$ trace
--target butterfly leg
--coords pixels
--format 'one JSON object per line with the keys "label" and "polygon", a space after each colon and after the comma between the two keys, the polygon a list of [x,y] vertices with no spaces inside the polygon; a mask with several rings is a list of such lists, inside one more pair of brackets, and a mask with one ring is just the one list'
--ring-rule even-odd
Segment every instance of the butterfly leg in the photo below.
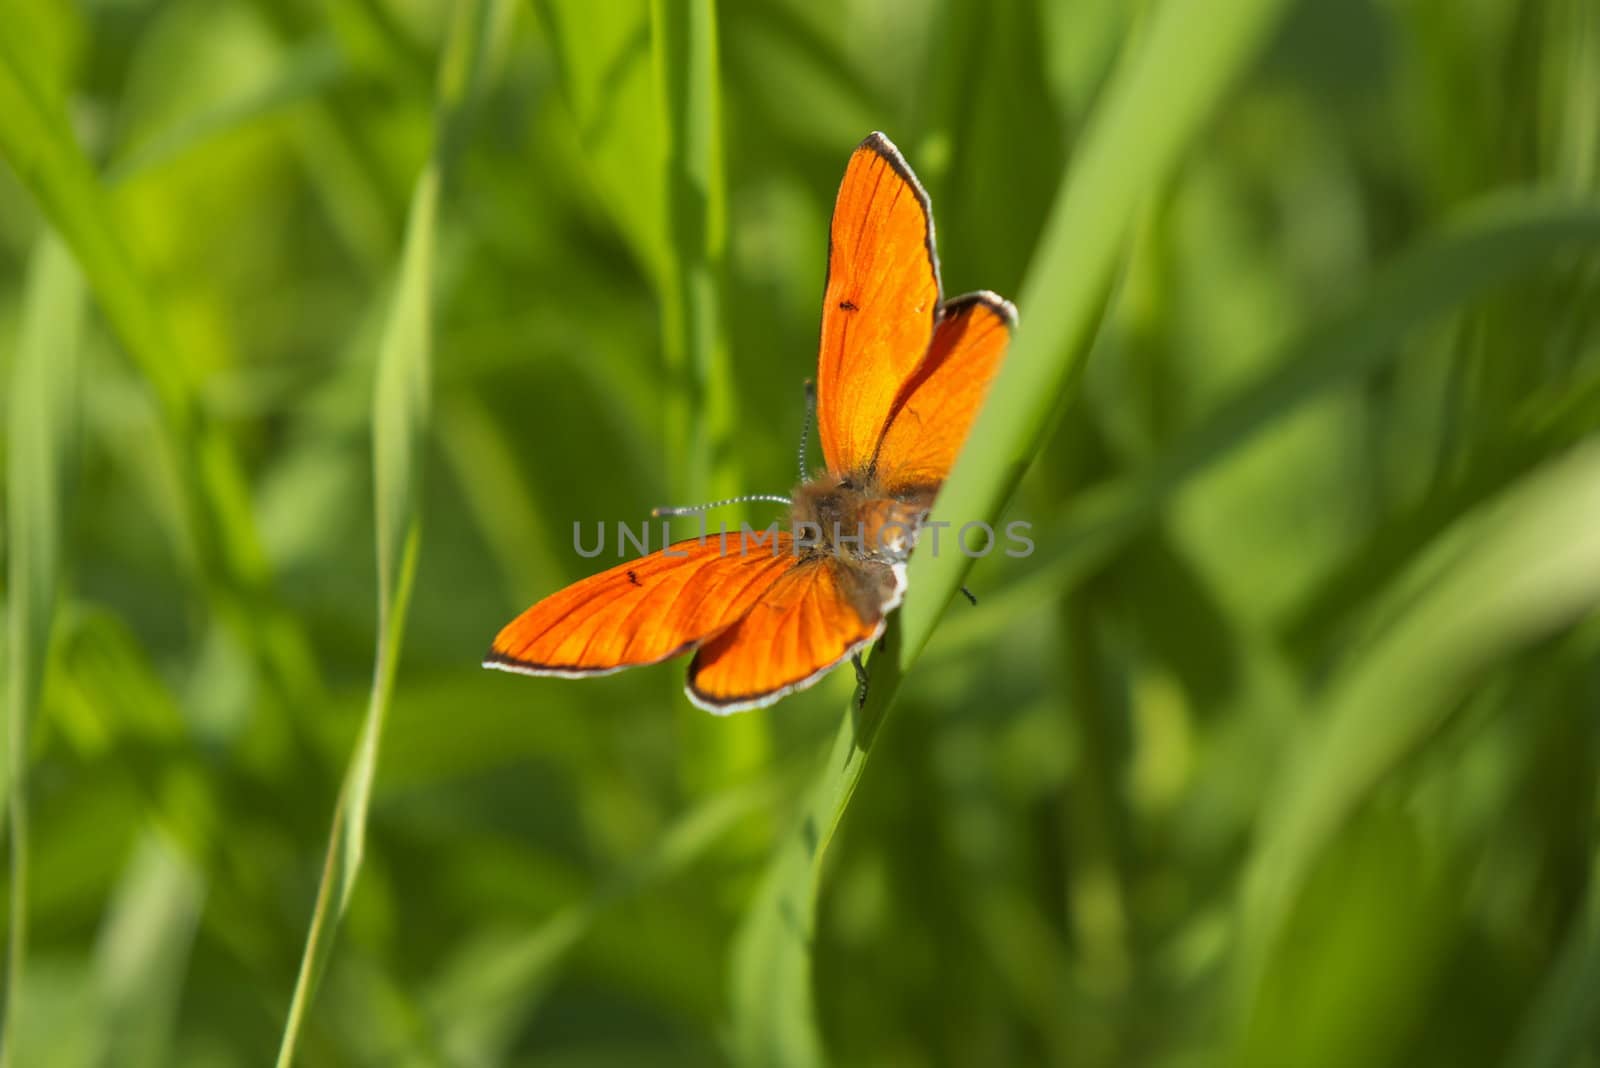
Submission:
{"label": "butterfly leg", "polygon": [[976,607],[978,602],[976,596],[964,585],[960,587],[960,591],[969,601],[972,606]]}
{"label": "butterfly leg", "polygon": [[852,664],[855,671],[857,684],[856,697],[856,704],[857,708],[863,707],[866,699],[869,680],[869,676],[859,653],[852,654]]}

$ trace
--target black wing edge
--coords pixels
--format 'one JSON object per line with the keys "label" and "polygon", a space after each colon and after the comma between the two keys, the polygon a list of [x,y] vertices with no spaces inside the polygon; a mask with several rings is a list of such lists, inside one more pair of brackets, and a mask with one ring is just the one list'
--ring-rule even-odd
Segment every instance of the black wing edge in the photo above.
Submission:
{"label": "black wing edge", "polygon": [[552,677],[574,679],[606,676],[629,668],[653,666],[686,654],[697,647],[704,638],[696,641],[686,642],[657,659],[607,668],[593,668],[589,669],[567,666],[541,664],[519,659],[491,648],[484,656],[481,663],[482,667],[537,677]]}
{"label": "black wing edge", "polygon": [[865,148],[872,151],[886,162],[913,190],[918,199],[926,221],[925,249],[935,277],[936,287],[940,306],[944,303],[942,277],[936,247],[934,221],[930,199],[925,189],[896,145],[882,131],[873,131],[857,145],[856,151]]}
{"label": "black wing edge", "polygon": [[1012,302],[989,290],[979,290],[951,298],[940,305],[938,319],[942,320],[968,307],[975,305],[985,305],[1001,317],[1009,331],[1014,331],[1019,321],[1018,310]]}

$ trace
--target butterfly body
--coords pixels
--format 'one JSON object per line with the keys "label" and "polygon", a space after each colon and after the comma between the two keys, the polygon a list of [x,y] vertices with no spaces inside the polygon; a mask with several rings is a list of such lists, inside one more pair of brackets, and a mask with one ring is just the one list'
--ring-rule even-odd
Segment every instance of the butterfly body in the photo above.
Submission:
{"label": "butterfly body", "polygon": [[793,530],[814,531],[818,550],[861,562],[903,563],[909,556],[921,524],[932,504],[936,489],[908,491],[897,496],[888,494],[871,475],[840,476],[825,472],[796,488],[791,513]]}
{"label": "butterfly body", "polygon": [[583,677],[649,664],[694,650],[686,692],[695,704],[718,713],[763,706],[812,683],[876,639],[906,590],[906,561],[1008,344],[1016,309],[989,291],[943,300],[928,199],[897,149],[881,134],[872,134],[855,149],[838,194],[830,230],[817,382],[817,423],[826,467],[793,489],[788,530],[740,531],[687,540],[575,583],[535,604],[501,630],[484,665],[528,674]]}

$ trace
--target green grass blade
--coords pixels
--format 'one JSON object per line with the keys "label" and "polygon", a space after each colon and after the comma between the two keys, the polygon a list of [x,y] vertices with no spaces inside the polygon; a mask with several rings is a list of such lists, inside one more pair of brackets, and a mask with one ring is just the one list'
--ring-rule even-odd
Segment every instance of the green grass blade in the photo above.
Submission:
{"label": "green grass blade", "polygon": [[566,957],[610,907],[677,876],[713,850],[739,826],[778,801],[795,782],[792,775],[778,775],[721,791],[694,805],[663,831],[653,848],[597,888],[593,894],[560,910],[531,931],[507,937],[497,931],[482,944],[465,946],[435,980],[426,1003],[443,1049],[458,1063],[502,1063],[507,1057],[507,1046],[519,1023],[538,1007],[539,998]]}
{"label": "green grass blade", "polygon": [[[994,521],[1034,455],[1093,334],[1106,293],[1139,209],[1171,176],[1183,154],[1203,129],[1220,99],[1245,68],[1287,4],[1282,0],[1214,0],[1163,5],[1155,12],[1141,46],[1123,60],[1089,126],[1075,162],[1065,178],[1018,300],[1022,321],[1010,352],[934,510],[958,525],[977,520]],[[910,590],[902,614],[906,639],[901,656],[902,669],[923,649],[939,616],[957,591],[970,560],[961,553],[915,556],[910,566]]]}
{"label": "green grass blade", "polygon": [[668,381],[666,434],[671,455],[669,472],[676,492],[690,502],[737,493],[730,442],[732,396],[721,295],[727,239],[726,198],[723,171],[715,0],[651,0],[652,40],[662,121],[669,264],[660,281],[664,355]]}
{"label": "green grass blade", "polygon": [[1162,459],[1125,490],[1130,508],[1148,512],[1170,496],[1170,491],[1306,401],[1370,371],[1393,356],[1410,331],[1541,264],[1567,248],[1600,242],[1600,207],[1568,197],[1533,191],[1490,196],[1464,210],[1451,224],[1388,267],[1368,294],[1344,313],[1290,344],[1283,355],[1272,360],[1273,370],[1234,397],[1169,448]]}
{"label": "green grass blade", "polygon": [[483,531],[500,573],[510,577],[513,600],[532,602],[540,595],[542,576],[560,573],[542,535],[538,507],[528,490],[520,458],[508,434],[504,433],[482,403],[468,394],[458,394],[440,406],[436,421],[435,436],[468,508]]}
{"label": "green grass blade", "polygon": [[331,954],[334,934],[345,912],[361,868],[372,789],[384,723],[390,701],[415,566],[420,528],[421,449],[428,418],[435,245],[442,176],[454,149],[484,49],[483,37],[490,25],[488,2],[459,7],[440,72],[434,151],[415,183],[395,293],[379,348],[373,407],[374,493],[378,597],[378,627],[372,688],[365,717],[336,803],[325,862],[277,1060],[279,1068],[291,1065],[310,998]]}
{"label": "green grass blade", "polygon": [[38,84],[24,59],[15,51],[21,43],[10,34],[0,40],[0,152],[34,196],[77,257],[108,319],[155,391],[168,418],[181,430],[192,433],[196,416],[192,396],[180,373],[181,362],[172,358],[171,335],[114,222],[113,213],[86,157],[73,139],[64,109]]}
{"label": "green grass blade", "polygon": [[[1304,733],[1281,778],[1260,810],[1266,814],[1244,884],[1241,977],[1245,994],[1252,992],[1290,903],[1324,846],[1388,772],[1443,723],[1470,682],[1506,655],[1600,607],[1600,440],[1592,440],[1552,461],[1443,534],[1416,565],[1414,574],[1431,579],[1387,632],[1330,684],[1311,728]],[[1415,589],[1413,576],[1404,575],[1398,588]]]}
{"label": "green grass blade", "polygon": [[417,184],[407,228],[400,278],[380,354],[374,413],[375,504],[377,515],[379,618],[373,685],[361,730],[334,811],[330,842],[278,1061],[284,1068],[291,1063],[306,1004],[331,951],[332,937],[349,901],[363,858],[364,837],[380,737],[391,690],[417,548],[418,518],[414,507],[417,439],[426,416],[426,384],[434,228],[439,190],[438,169],[430,162]]}
{"label": "green grass blade", "polygon": [[57,592],[65,471],[75,435],[78,352],[84,305],[83,282],[64,244],[48,235],[36,247],[24,302],[21,336],[12,371],[8,416],[9,434],[7,463],[8,629],[7,697],[3,796],[9,805],[11,892],[3,1034],[0,1038],[0,1066],[18,1062],[15,1050],[23,1017],[28,917],[28,826],[26,796],[29,726],[38,702],[46,665]]}
{"label": "green grass blade", "polygon": [[158,1066],[173,1063],[172,1036],[207,886],[199,870],[160,831],[148,830],[137,843],[105,914],[96,948],[97,991],[103,1011],[106,1052],[101,1063],[122,1066]]}
{"label": "green grass blade", "polygon": [[627,0],[601,5],[575,0],[531,0],[544,37],[548,41],[584,157],[585,175],[635,257],[654,282],[668,270],[666,200],[654,192],[660,188],[661,155],[653,150],[663,116],[657,103],[652,56],[649,0]]}
{"label": "green grass blade", "polygon": [[[823,853],[859,779],[861,763],[855,744],[856,735],[848,721],[840,731],[805,804],[799,829],[782,841],[764,873],[736,938],[732,969],[733,1046],[736,1064],[800,1066],[823,1064],[826,1060],[813,1013],[811,949]],[[886,681],[874,675],[874,687]]]}
{"label": "green grass blade", "polygon": [[1266,363],[1272,368],[1178,438],[1144,469],[1086,493],[1068,506],[1059,537],[1039,546],[1027,579],[985,598],[980,611],[952,619],[940,641],[973,637],[1071,588],[1156,517],[1184,486],[1299,408],[1405,354],[1402,343],[1414,331],[1571,248],[1600,245],[1600,206],[1555,196],[1523,193],[1491,197],[1464,209],[1457,220],[1388,266],[1367,292],[1349,308],[1295,338]]}
{"label": "green grass blade", "polygon": [[111,203],[74,136],[63,105],[44,86],[22,50],[24,33],[0,35],[0,151],[72,252],[112,329],[156,396],[161,414],[165,460],[176,471],[183,498],[181,523],[189,538],[189,549],[219,617],[270,667],[269,679],[286,698],[305,691],[315,670],[303,634],[270,604],[266,563],[252,519],[243,468],[230,441],[207,420],[185,368],[193,365],[179,346],[165,310],[129,249]]}
{"label": "green grass blade", "polygon": [[[690,503],[727,498],[744,491],[732,442],[733,395],[723,299],[727,244],[727,211],[722,149],[720,84],[715,0],[652,0],[650,9],[657,96],[661,111],[663,196],[668,227],[667,264],[658,281],[666,383],[664,422],[669,484],[674,500]],[[746,716],[733,723],[712,722],[685,706],[683,713],[691,717],[685,774],[693,791],[717,787],[764,763],[769,749],[765,720]]]}
{"label": "green grass blade", "polygon": [[110,184],[120,183],[157,168],[214,139],[277,114],[324,92],[345,72],[342,58],[329,41],[317,39],[285,53],[283,64],[273,77],[252,91],[182,119],[128,152],[110,167],[105,178]]}
{"label": "green grass blade", "polygon": [[1565,943],[1525,1019],[1506,1061],[1507,1068],[1559,1068],[1580,1063],[1584,1044],[1592,1040],[1595,1020],[1600,1017],[1600,882],[1591,882],[1588,905],[1573,921]]}
{"label": "green grass blade", "polygon": [[[1284,6],[1283,0],[1211,0],[1161,6],[1139,48],[1125,56],[1086,134],[1076,163],[1063,179],[1020,298],[1023,326],[935,510],[956,523],[994,521],[1035,452],[1087,347],[1127,236],[1144,201],[1163,186],[1225,92],[1244,70]],[[911,562],[908,600],[870,661],[871,686],[865,707],[846,718],[809,801],[799,833],[779,849],[749,914],[736,951],[735,1042],[746,1063],[805,1065],[821,1060],[810,996],[810,950],[821,859],[859,781],[874,736],[907,668],[926,643],[942,610],[956,593],[969,560],[961,553],[920,554]]]}

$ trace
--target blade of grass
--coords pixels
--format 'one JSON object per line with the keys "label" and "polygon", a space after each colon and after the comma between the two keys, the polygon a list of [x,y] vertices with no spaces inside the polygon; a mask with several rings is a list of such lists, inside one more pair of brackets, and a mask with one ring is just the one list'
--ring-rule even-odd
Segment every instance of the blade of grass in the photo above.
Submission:
{"label": "blade of grass", "polygon": [[1267,814],[1243,886],[1240,992],[1250,996],[1291,901],[1324,846],[1391,769],[1442,724],[1469,683],[1491,665],[1534,640],[1600,608],[1600,439],[1591,439],[1568,454],[1545,464],[1481,509],[1446,530],[1410,571],[1396,580],[1399,589],[1414,590],[1421,575],[1426,583],[1391,627],[1330,684],[1313,720],[1262,810]]}
{"label": "blade of grass", "polygon": [[498,427],[485,405],[470,392],[460,391],[441,407],[436,422],[436,434],[442,453],[453,470],[458,488],[483,533],[500,571],[511,579],[513,600],[531,602],[539,596],[543,577],[559,573],[541,530],[539,508],[527,489],[522,461],[509,437]]}
{"label": "blade of grass", "polygon": [[[1075,165],[1064,176],[1019,301],[1025,322],[935,510],[957,522],[994,521],[1036,451],[1092,333],[1125,240],[1141,204],[1167,180],[1229,86],[1241,74],[1286,3],[1282,0],[1199,0],[1160,7],[1138,49],[1124,56],[1088,129]],[[860,778],[874,737],[898,688],[901,675],[928,641],[939,615],[956,592],[969,560],[959,552],[920,554],[911,562],[908,599],[870,660],[871,685],[864,709],[847,716],[807,804],[799,832],[779,847],[738,939],[733,998],[736,1051],[750,1064],[815,1064],[821,1060],[810,991],[810,949],[822,859]]]}
{"label": "blade of grass", "polygon": [[[378,144],[381,138],[345,94],[331,93],[313,100],[294,129],[304,163],[328,218],[353,256],[375,277],[386,277],[397,252],[395,242],[400,214],[389,172]],[[250,8],[286,51],[332,28],[340,54],[347,58],[371,59],[372,53],[351,38],[352,20],[318,18],[318,11],[266,0],[250,0]],[[416,80],[402,67],[388,67],[407,91],[427,91],[426,77]],[[351,5],[340,5],[340,14],[352,13]]]}
{"label": "blade of grass", "polygon": [[1600,210],[1593,204],[1535,191],[1491,196],[1471,205],[1435,238],[1428,239],[1387,269],[1365,299],[1294,344],[1273,363],[1273,370],[1235,396],[1177,442],[1133,483],[1083,501],[1083,510],[1117,514],[1150,513],[1182,483],[1306,400],[1370,371],[1396,354],[1394,348],[1412,329],[1548,260],[1564,248],[1600,241]]}
{"label": "blade of grass", "polygon": [[185,369],[192,365],[177,342],[166,313],[132,254],[104,189],[74,137],[62,102],[44,87],[22,48],[26,32],[0,34],[0,151],[74,255],[107,320],[156,397],[161,416],[165,462],[177,472],[183,500],[180,523],[212,607],[269,668],[268,681],[287,702],[315,685],[314,661],[301,630],[274,603],[268,593],[269,575],[251,515],[244,473],[232,444],[207,418]]}
{"label": "blade of grass", "polygon": [[726,197],[723,171],[715,0],[651,0],[652,38],[662,130],[669,263],[660,280],[664,357],[668,379],[666,431],[674,489],[690,502],[737,493],[730,439],[732,397],[721,298],[726,246]]}
{"label": "blade of grass", "polygon": [[794,786],[795,776],[786,773],[729,788],[698,802],[669,825],[652,848],[595,889],[593,893],[554,914],[531,931],[507,938],[496,932],[487,943],[465,948],[440,973],[426,1001],[428,1016],[434,1022],[442,1049],[457,1063],[499,1063],[507,1059],[505,1045],[514,1036],[518,1023],[535,1010],[541,995],[566,956],[611,906],[676,876],[716,848],[736,828],[768,810]]}
{"label": "blade of grass", "polygon": [[[733,396],[722,298],[727,243],[726,198],[722,152],[721,107],[715,0],[652,0],[650,7],[653,51],[663,153],[662,177],[668,233],[666,270],[658,277],[666,384],[665,429],[669,482],[674,498],[689,503],[730,497],[742,492],[731,437]],[[745,716],[733,722],[711,722],[680,700],[680,714],[689,718],[684,772],[691,793],[722,785],[765,762],[770,748],[765,719]]]}
{"label": "blade of grass", "polygon": [[664,117],[658,104],[651,49],[651,13],[645,0],[598,5],[580,0],[529,0],[551,53],[571,117],[589,184],[642,268],[654,282],[668,270],[666,200],[655,192],[661,188],[659,153],[647,152]]}
{"label": "blade of grass", "polygon": [[64,244],[49,234],[36,246],[24,300],[21,336],[13,367],[8,416],[9,431],[7,472],[8,622],[7,695],[3,797],[9,805],[11,890],[3,1033],[0,1037],[0,1067],[16,1063],[15,1049],[23,1014],[28,917],[28,826],[26,797],[29,726],[40,697],[55,612],[66,466],[75,438],[78,349],[84,306],[83,282]]}
{"label": "blade of grass", "polygon": [[206,881],[198,869],[160,832],[147,829],[140,838],[106,912],[95,950],[98,999],[103,1012],[106,1051],[100,1063],[122,1066],[156,1066],[172,1063],[172,1035],[206,891]]}
{"label": "blade of grass", "polygon": [[[1591,876],[1588,905],[1572,924],[1565,945],[1525,1018],[1505,1063],[1510,1068],[1559,1068],[1580,1063],[1584,1044],[1593,1040],[1595,1019],[1600,1018],[1600,880]],[[1600,866],[1598,857],[1591,870]]]}
{"label": "blade of grass", "polygon": [[325,92],[344,72],[343,58],[328,40],[317,39],[288,51],[274,76],[252,91],[179,120],[125,154],[107,170],[106,181],[114,186],[167,163],[204,143],[276,114]]}
{"label": "blade of grass", "polygon": [[[993,523],[1032,459],[1089,344],[1121,252],[1141,205],[1171,176],[1186,148],[1199,136],[1220,99],[1246,67],[1288,3],[1284,0],[1210,0],[1160,6],[1151,16],[1141,47],[1121,60],[1059,192],[1017,303],[1024,317],[1013,346],[936,505],[935,518],[949,516],[958,526],[978,519]],[[910,590],[902,616],[907,639],[901,654],[902,669],[921,652],[971,562],[963,553],[915,555],[910,566]]]}
{"label": "blade of grass", "polygon": [[291,1063],[307,1000],[331,952],[332,938],[349,901],[362,862],[367,818],[380,738],[394,680],[419,535],[417,450],[426,415],[433,247],[439,185],[438,169],[430,162],[417,183],[407,227],[400,275],[385,335],[380,347],[373,430],[378,576],[378,630],[373,682],[365,717],[334,810],[329,845],[278,1061],[284,1068]]}
{"label": "blade of grass", "polygon": [[1166,451],[1139,471],[1088,492],[1067,506],[1060,536],[1037,550],[1025,579],[984,598],[978,612],[958,615],[941,633],[941,642],[976,640],[1004,620],[1051,600],[1083,579],[1145,526],[1194,478],[1231,455],[1298,408],[1385,365],[1403,354],[1402,343],[1412,332],[1571,248],[1600,244],[1600,206],[1539,193],[1501,194],[1467,206],[1456,220],[1387,267],[1369,290],[1347,309],[1291,340],[1268,364],[1270,369],[1176,439]]}
{"label": "blade of grass", "polygon": [[380,741],[394,681],[420,536],[421,449],[428,418],[434,251],[441,184],[460,136],[491,24],[489,1],[459,6],[441,67],[437,94],[434,150],[415,183],[393,302],[379,347],[373,409],[374,495],[378,599],[378,620],[373,682],[366,714],[336,802],[323,870],[277,1060],[279,1068],[291,1065],[312,992],[332,952],[334,934],[347,908],[360,870]]}

